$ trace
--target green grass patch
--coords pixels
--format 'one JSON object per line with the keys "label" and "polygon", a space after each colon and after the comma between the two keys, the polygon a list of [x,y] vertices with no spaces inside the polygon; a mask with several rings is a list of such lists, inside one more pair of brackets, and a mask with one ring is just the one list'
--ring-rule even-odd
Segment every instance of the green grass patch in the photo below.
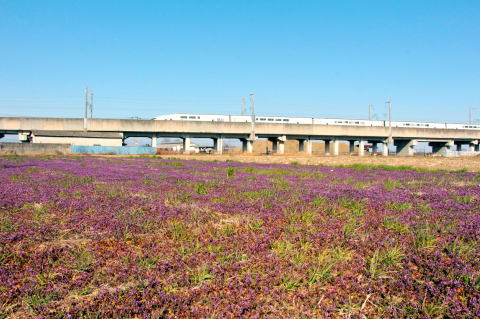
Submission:
{"label": "green grass patch", "polygon": [[395,190],[396,189],[401,189],[403,188],[403,184],[397,180],[387,179],[383,182],[383,184],[386,190],[391,191]]}
{"label": "green grass patch", "polygon": [[352,200],[345,197],[341,197],[339,201],[339,205],[340,207],[348,209],[352,214],[352,215],[356,217],[360,217],[364,215],[364,203],[358,200]]}
{"label": "green grass patch", "polygon": [[398,233],[406,233],[410,232],[410,229],[408,225],[403,223],[398,220],[398,217],[394,216],[386,216],[383,221],[383,226],[387,229],[391,230]]}
{"label": "green grass patch", "polygon": [[185,166],[185,163],[181,162],[171,161],[157,161],[159,162],[155,162],[152,164],[159,165],[169,166],[176,167],[181,167]]}
{"label": "green grass patch", "polygon": [[279,169],[263,169],[251,167],[247,167],[239,170],[247,173],[259,175],[259,174],[268,175],[291,175],[295,174],[295,173],[289,170]]}
{"label": "green grass patch", "polygon": [[372,279],[391,278],[392,273],[394,272],[392,269],[399,267],[403,260],[405,255],[403,251],[400,247],[393,247],[382,249],[376,249],[368,260],[367,265],[367,272]]}
{"label": "green grass patch", "polygon": [[264,190],[254,191],[249,191],[245,192],[241,195],[243,198],[252,199],[264,198],[271,197],[275,195],[275,193],[273,190],[269,189],[262,189]]}
{"label": "green grass patch", "polygon": [[463,196],[458,195],[454,196],[455,203],[456,202],[460,204],[469,204],[477,200],[477,196],[473,195],[467,195]]}
{"label": "green grass patch", "polygon": [[227,177],[234,177],[236,173],[237,169],[233,167],[228,167],[227,170]]}

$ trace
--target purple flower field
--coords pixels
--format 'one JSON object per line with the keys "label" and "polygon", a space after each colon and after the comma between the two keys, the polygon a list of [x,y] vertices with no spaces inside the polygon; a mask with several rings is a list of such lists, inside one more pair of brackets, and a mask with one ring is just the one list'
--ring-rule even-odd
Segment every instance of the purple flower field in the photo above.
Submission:
{"label": "purple flower field", "polygon": [[169,160],[154,158],[39,157],[0,157],[0,318],[313,318],[444,318],[475,318],[480,316],[480,175],[466,172],[428,172],[361,167],[339,168],[313,166]]}

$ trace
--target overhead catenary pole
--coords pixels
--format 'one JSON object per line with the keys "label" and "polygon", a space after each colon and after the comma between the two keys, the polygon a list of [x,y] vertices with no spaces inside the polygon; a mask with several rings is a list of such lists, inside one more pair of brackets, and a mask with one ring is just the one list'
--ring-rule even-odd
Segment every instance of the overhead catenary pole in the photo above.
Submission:
{"label": "overhead catenary pole", "polygon": [[389,130],[389,137],[388,139],[390,144],[393,141],[392,136],[392,109],[391,104],[392,106],[391,99],[390,99],[386,101],[386,103],[388,106],[388,112]]}
{"label": "overhead catenary pole", "polygon": [[370,120],[371,122],[372,118],[372,114],[373,106],[374,105],[370,104],[368,106],[368,120]]}
{"label": "overhead catenary pole", "polygon": [[85,87],[85,108],[84,121],[84,125],[83,129],[86,130],[87,130],[87,126],[88,110],[88,104],[89,106],[88,99],[88,87],[89,86]]}
{"label": "overhead catenary pole", "polygon": [[250,94],[251,100],[251,119],[252,127],[251,138],[254,139],[255,137],[255,111],[254,107],[255,97],[255,93],[251,93],[253,94]]}
{"label": "overhead catenary pole", "polygon": [[470,107],[469,110],[469,119],[468,123],[471,124],[473,124],[473,113],[475,109],[476,108]]}
{"label": "overhead catenary pole", "polygon": [[241,114],[242,116],[245,115],[245,99],[246,98],[242,97],[241,102]]}
{"label": "overhead catenary pole", "polygon": [[93,116],[93,102],[94,94],[95,93],[91,92],[90,99],[89,107],[90,111],[90,117],[92,120]]}

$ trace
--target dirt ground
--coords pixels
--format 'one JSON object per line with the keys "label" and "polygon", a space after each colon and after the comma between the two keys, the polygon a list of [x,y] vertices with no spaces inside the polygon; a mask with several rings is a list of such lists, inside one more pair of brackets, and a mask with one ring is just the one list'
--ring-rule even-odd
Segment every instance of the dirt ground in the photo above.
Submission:
{"label": "dirt ground", "polygon": [[196,155],[173,155],[172,157],[184,159],[213,160],[223,161],[232,160],[242,162],[271,163],[279,163],[288,164],[294,162],[299,164],[316,165],[323,165],[327,166],[359,164],[376,165],[403,166],[409,166],[437,170],[457,170],[480,171],[480,156],[458,157],[443,157],[421,156],[408,157],[392,156],[385,157],[368,155],[361,157],[355,155],[325,156],[314,155],[310,156],[298,154],[284,155],[250,155],[238,154],[216,155]]}

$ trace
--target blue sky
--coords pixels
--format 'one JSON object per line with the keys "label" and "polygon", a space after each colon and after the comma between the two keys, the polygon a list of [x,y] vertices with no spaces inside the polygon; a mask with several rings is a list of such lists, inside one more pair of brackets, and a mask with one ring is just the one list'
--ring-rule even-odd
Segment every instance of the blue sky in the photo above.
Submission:
{"label": "blue sky", "polygon": [[171,112],[239,114],[241,98],[255,91],[257,114],[273,115],[360,118],[368,118],[368,104],[374,104],[377,117],[383,119],[385,115],[384,101],[391,97],[393,104],[393,118],[397,120],[467,122],[469,107],[477,107],[473,118],[480,118],[480,1],[423,0],[419,1],[198,1],[47,1],[0,0],[0,115],[75,117],[83,117],[83,89],[87,84],[95,93],[94,115],[109,118],[138,116],[146,119]]}

